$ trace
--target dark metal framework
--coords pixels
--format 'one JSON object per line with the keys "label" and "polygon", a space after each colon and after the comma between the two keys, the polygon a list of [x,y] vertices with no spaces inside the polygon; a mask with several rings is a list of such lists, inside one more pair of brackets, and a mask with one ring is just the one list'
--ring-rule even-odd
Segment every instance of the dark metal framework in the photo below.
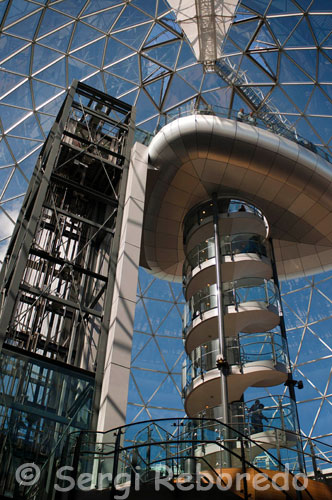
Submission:
{"label": "dark metal framework", "polygon": [[[134,130],[134,113],[132,107],[84,84],[75,81],[70,89],[38,159],[7,253],[0,276],[1,293],[0,344],[1,349],[0,432],[16,449],[29,449],[29,461],[39,459],[41,448],[46,455],[66,428],[88,428],[96,421],[90,416],[98,407],[112,299],[130,152]],[[48,440],[43,439],[47,430]]]}

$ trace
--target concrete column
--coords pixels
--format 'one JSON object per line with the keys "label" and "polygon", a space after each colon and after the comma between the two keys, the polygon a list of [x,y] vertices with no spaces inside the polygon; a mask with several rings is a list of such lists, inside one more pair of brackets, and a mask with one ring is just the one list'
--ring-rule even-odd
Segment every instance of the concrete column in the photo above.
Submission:
{"label": "concrete column", "polygon": [[140,253],[145,197],[148,157],[146,146],[136,142],[132,150],[130,162],[121,233],[111,314],[109,335],[107,344],[98,421],[97,431],[105,431],[125,424],[131,357],[133,331]]}

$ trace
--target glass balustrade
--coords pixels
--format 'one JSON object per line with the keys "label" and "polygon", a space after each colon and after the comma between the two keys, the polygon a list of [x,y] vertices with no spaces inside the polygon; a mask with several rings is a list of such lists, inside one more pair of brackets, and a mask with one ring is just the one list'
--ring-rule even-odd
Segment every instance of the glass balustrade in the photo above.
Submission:
{"label": "glass balustrade", "polygon": [[[266,332],[254,334],[241,334],[235,339],[227,338],[227,360],[230,365],[238,365],[242,371],[245,365],[253,362],[272,361],[274,365],[281,364],[287,365],[287,358],[285,342],[280,333],[272,332]],[[219,339],[207,342],[195,349],[188,355],[183,368],[182,379],[184,394],[191,390],[192,383],[195,378],[203,375],[209,371],[215,369],[217,357],[220,353]]]}
{"label": "glass balustrade", "polygon": [[[233,258],[237,255],[249,253],[271,258],[271,254],[270,243],[263,237],[259,235],[251,233],[242,233],[221,237],[221,253],[222,257],[229,256]],[[215,258],[215,250],[214,237],[211,237],[198,245],[191,250],[185,260],[183,267],[183,283],[186,285],[191,275],[193,269],[201,265],[211,259]]]}
{"label": "glass balustrade", "polygon": [[[256,278],[242,278],[231,282],[223,283],[223,302],[225,307],[229,306],[233,306],[237,307],[248,302],[258,302],[263,303],[267,307],[271,306],[278,307],[279,301],[279,295],[278,290],[273,281],[254,277]],[[217,307],[217,288],[215,283],[202,289],[198,292],[194,294],[186,304],[184,308],[183,319],[183,333],[186,334],[194,319],[200,316],[204,313]]]}
{"label": "glass balustrade", "polygon": [[[235,213],[244,213],[253,214],[263,220],[265,225],[267,226],[266,220],[262,212],[254,206],[244,201],[234,199],[222,198],[218,198],[218,207],[219,213],[228,216]],[[201,225],[207,219],[213,216],[213,204],[211,200],[194,207],[189,211],[184,220],[183,227],[183,233],[184,241],[192,228],[196,225]]]}

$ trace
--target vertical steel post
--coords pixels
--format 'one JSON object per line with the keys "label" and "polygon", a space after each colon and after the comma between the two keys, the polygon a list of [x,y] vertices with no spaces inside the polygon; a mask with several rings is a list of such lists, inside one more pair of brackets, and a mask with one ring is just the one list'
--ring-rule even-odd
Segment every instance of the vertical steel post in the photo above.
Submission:
{"label": "vertical steel post", "polygon": [[[221,393],[222,416],[223,422],[227,427],[229,423],[228,406],[228,389],[227,380],[228,370],[225,335],[224,328],[224,310],[223,305],[222,282],[221,255],[219,228],[219,214],[217,193],[212,193],[213,211],[214,242],[215,246],[216,273],[217,295],[218,321],[218,334],[220,350],[220,358],[217,362],[217,366],[220,371]],[[230,467],[231,463],[231,459],[229,451],[225,450],[225,466]],[[229,429],[225,426],[225,439],[229,439]]]}

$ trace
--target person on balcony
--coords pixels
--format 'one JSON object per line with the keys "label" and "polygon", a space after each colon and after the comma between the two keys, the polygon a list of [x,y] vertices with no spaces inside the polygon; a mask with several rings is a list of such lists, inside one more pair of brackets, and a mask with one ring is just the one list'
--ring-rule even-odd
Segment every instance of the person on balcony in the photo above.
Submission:
{"label": "person on balcony", "polygon": [[259,399],[257,399],[253,405],[251,407],[249,411],[251,418],[251,433],[253,434],[261,432],[263,432],[264,428],[263,427],[263,420],[268,421],[268,419],[263,415],[262,410],[264,409],[264,405],[261,403]]}
{"label": "person on balcony", "polygon": [[243,122],[245,117],[244,110],[244,108],[241,108],[237,114],[237,121]]}
{"label": "person on balcony", "polygon": [[256,116],[255,118],[254,113],[252,110],[247,117],[247,122],[252,125],[256,126]]}

